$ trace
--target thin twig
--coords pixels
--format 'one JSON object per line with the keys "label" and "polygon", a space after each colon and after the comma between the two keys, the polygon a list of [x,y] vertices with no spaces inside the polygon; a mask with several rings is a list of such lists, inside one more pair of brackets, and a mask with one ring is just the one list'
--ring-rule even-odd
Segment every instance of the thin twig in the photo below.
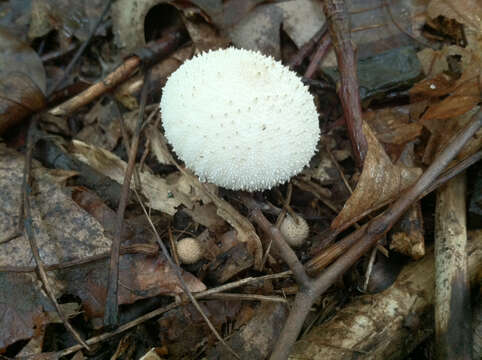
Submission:
{"label": "thin twig", "polygon": [[217,299],[224,300],[237,300],[260,301],[275,302],[282,303],[289,303],[285,298],[278,296],[271,296],[252,294],[247,294],[225,293],[218,293],[208,296],[207,298]]}
{"label": "thin twig", "polygon": [[340,78],[339,95],[343,108],[345,121],[352,146],[354,158],[359,168],[363,167],[363,162],[365,158],[368,146],[362,128],[362,116],[357,73],[357,66],[355,53],[351,39],[351,34],[347,11],[344,0],[323,0],[323,9],[326,17],[331,38],[336,53]]}
{"label": "thin twig", "polygon": [[127,205],[130,189],[131,178],[134,171],[141,129],[144,118],[144,112],[147,99],[148,87],[151,70],[147,69],[144,77],[144,81],[141,93],[141,99],[140,103],[139,116],[131,143],[126,170],[123,183],[121,195],[117,212],[116,225],[116,232],[112,240],[110,261],[109,268],[108,287],[106,301],[106,305],[104,317],[104,325],[108,327],[111,326],[117,326],[118,322],[118,288],[119,260],[120,248],[125,209]]}
{"label": "thin twig", "polygon": [[304,75],[304,78],[310,79],[319,67],[323,59],[328,52],[331,47],[331,39],[329,34],[326,32],[320,40],[316,50]]}
{"label": "thin twig", "polygon": [[36,134],[37,118],[35,115],[30,124],[27,139],[27,151],[25,157],[25,161],[22,186],[22,191],[24,214],[25,217],[23,227],[25,236],[29,242],[30,246],[37,268],[38,275],[48,296],[55,308],[65,327],[82,346],[88,350],[90,350],[89,346],[84,341],[76,330],[72,326],[57,301],[54,292],[49,284],[47,275],[42,261],[40,255],[33,228],[34,226],[31,211],[31,207],[30,198],[32,190],[31,186],[32,182],[32,161],[33,151],[36,141]]}

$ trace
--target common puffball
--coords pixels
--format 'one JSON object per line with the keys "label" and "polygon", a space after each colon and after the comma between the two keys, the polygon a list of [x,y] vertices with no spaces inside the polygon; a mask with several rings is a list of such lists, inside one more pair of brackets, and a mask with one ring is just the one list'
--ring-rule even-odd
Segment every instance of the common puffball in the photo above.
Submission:
{"label": "common puffball", "polygon": [[264,190],[286,181],[301,171],[315,153],[320,133],[316,108],[312,96],[296,74],[272,58],[250,50],[229,48],[204,53],[184,62],[169,78],[164,88],[160,106],[165,136],[176,154],[201,179],[232,190]]}

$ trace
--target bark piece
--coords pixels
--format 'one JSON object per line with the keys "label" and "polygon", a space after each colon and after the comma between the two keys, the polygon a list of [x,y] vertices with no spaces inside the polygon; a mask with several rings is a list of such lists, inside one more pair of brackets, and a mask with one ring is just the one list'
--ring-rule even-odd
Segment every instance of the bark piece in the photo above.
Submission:
{"label": "bark piece", "polygon": [[[349,305],[338,312],[336,316],[329,321],[313,328],[311,332],[296,343],[292,353],[290,359],[299,359],[328,360],[354,358],[376,360],[403,359],[421,342],[433,333],[433,325],[432,306],[434,299],[434,257],[433,253],[419,261],[412,263],[404,268],[394,285],[382,293],[371,296],[362,296],[358,298]],[[481,282],[482,260],[482,231],[469,232],[469,242],[467,248],[471,283]]]}
{"label": "bark piece", "polygon": [[470,290],[467,271],[467,254],[466,203],[465,199],[466,187],[465,174],[460,174],[445,185],[437,192],[436,214],[435,221],[435,269],[436,273],[435,286],[435,336],[437,360],[452,359],[472,359],[472,340],[470,294]]}

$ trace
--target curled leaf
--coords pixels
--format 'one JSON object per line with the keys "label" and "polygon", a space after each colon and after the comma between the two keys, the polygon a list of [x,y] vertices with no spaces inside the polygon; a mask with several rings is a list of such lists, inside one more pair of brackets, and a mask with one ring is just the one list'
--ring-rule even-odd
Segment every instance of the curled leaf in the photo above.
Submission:
{"label": "curled leaf", "polygon": [[368,151],[363,166],[363,170],[358,183],[353,193],[331,225],[333,229],[341,230],[346,228],[371,212],[385,205],[399,196],[401,192],[414,183],[422,173],[421,169],[417,168],[410,168],[399,164],[394,165],[388,156],[368,125],[364,123],[363,129],[368,145]]}

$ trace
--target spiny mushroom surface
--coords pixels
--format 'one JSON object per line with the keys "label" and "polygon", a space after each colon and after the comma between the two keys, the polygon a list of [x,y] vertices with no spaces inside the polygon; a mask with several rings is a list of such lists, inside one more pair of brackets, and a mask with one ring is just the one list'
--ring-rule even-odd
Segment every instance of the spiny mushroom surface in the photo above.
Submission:
{"label": "spiny mushroom surface", "polygon": [[316,108],[312,96],[295,73],[272,58],[249,50],[230,48],[201,54],[186,62],[170,76],[164,88],[161,103],[162,120],[166,138],[178,156],[201,179],[232,190],[264,190],[286,181],[301,171],[315,153],[320,133]]}
{"label": "spiny mushroom surface", "polygon": [[309,226],[305,219],[300,216],[296,215],[296,219],[287,213],[280,226],[280,231],[284,236],[288,244],[292,247],[297,247],[301,246],[309,235]]}
{"label": "spiny mushroom surface", "polygon": [[181,262],[185,264],[192,264],[198,262],[202,257],[202,249],[200,244],[198,240],[194,238],[190,238],[188,237],[181,240],[177,242],[177,253]]}

